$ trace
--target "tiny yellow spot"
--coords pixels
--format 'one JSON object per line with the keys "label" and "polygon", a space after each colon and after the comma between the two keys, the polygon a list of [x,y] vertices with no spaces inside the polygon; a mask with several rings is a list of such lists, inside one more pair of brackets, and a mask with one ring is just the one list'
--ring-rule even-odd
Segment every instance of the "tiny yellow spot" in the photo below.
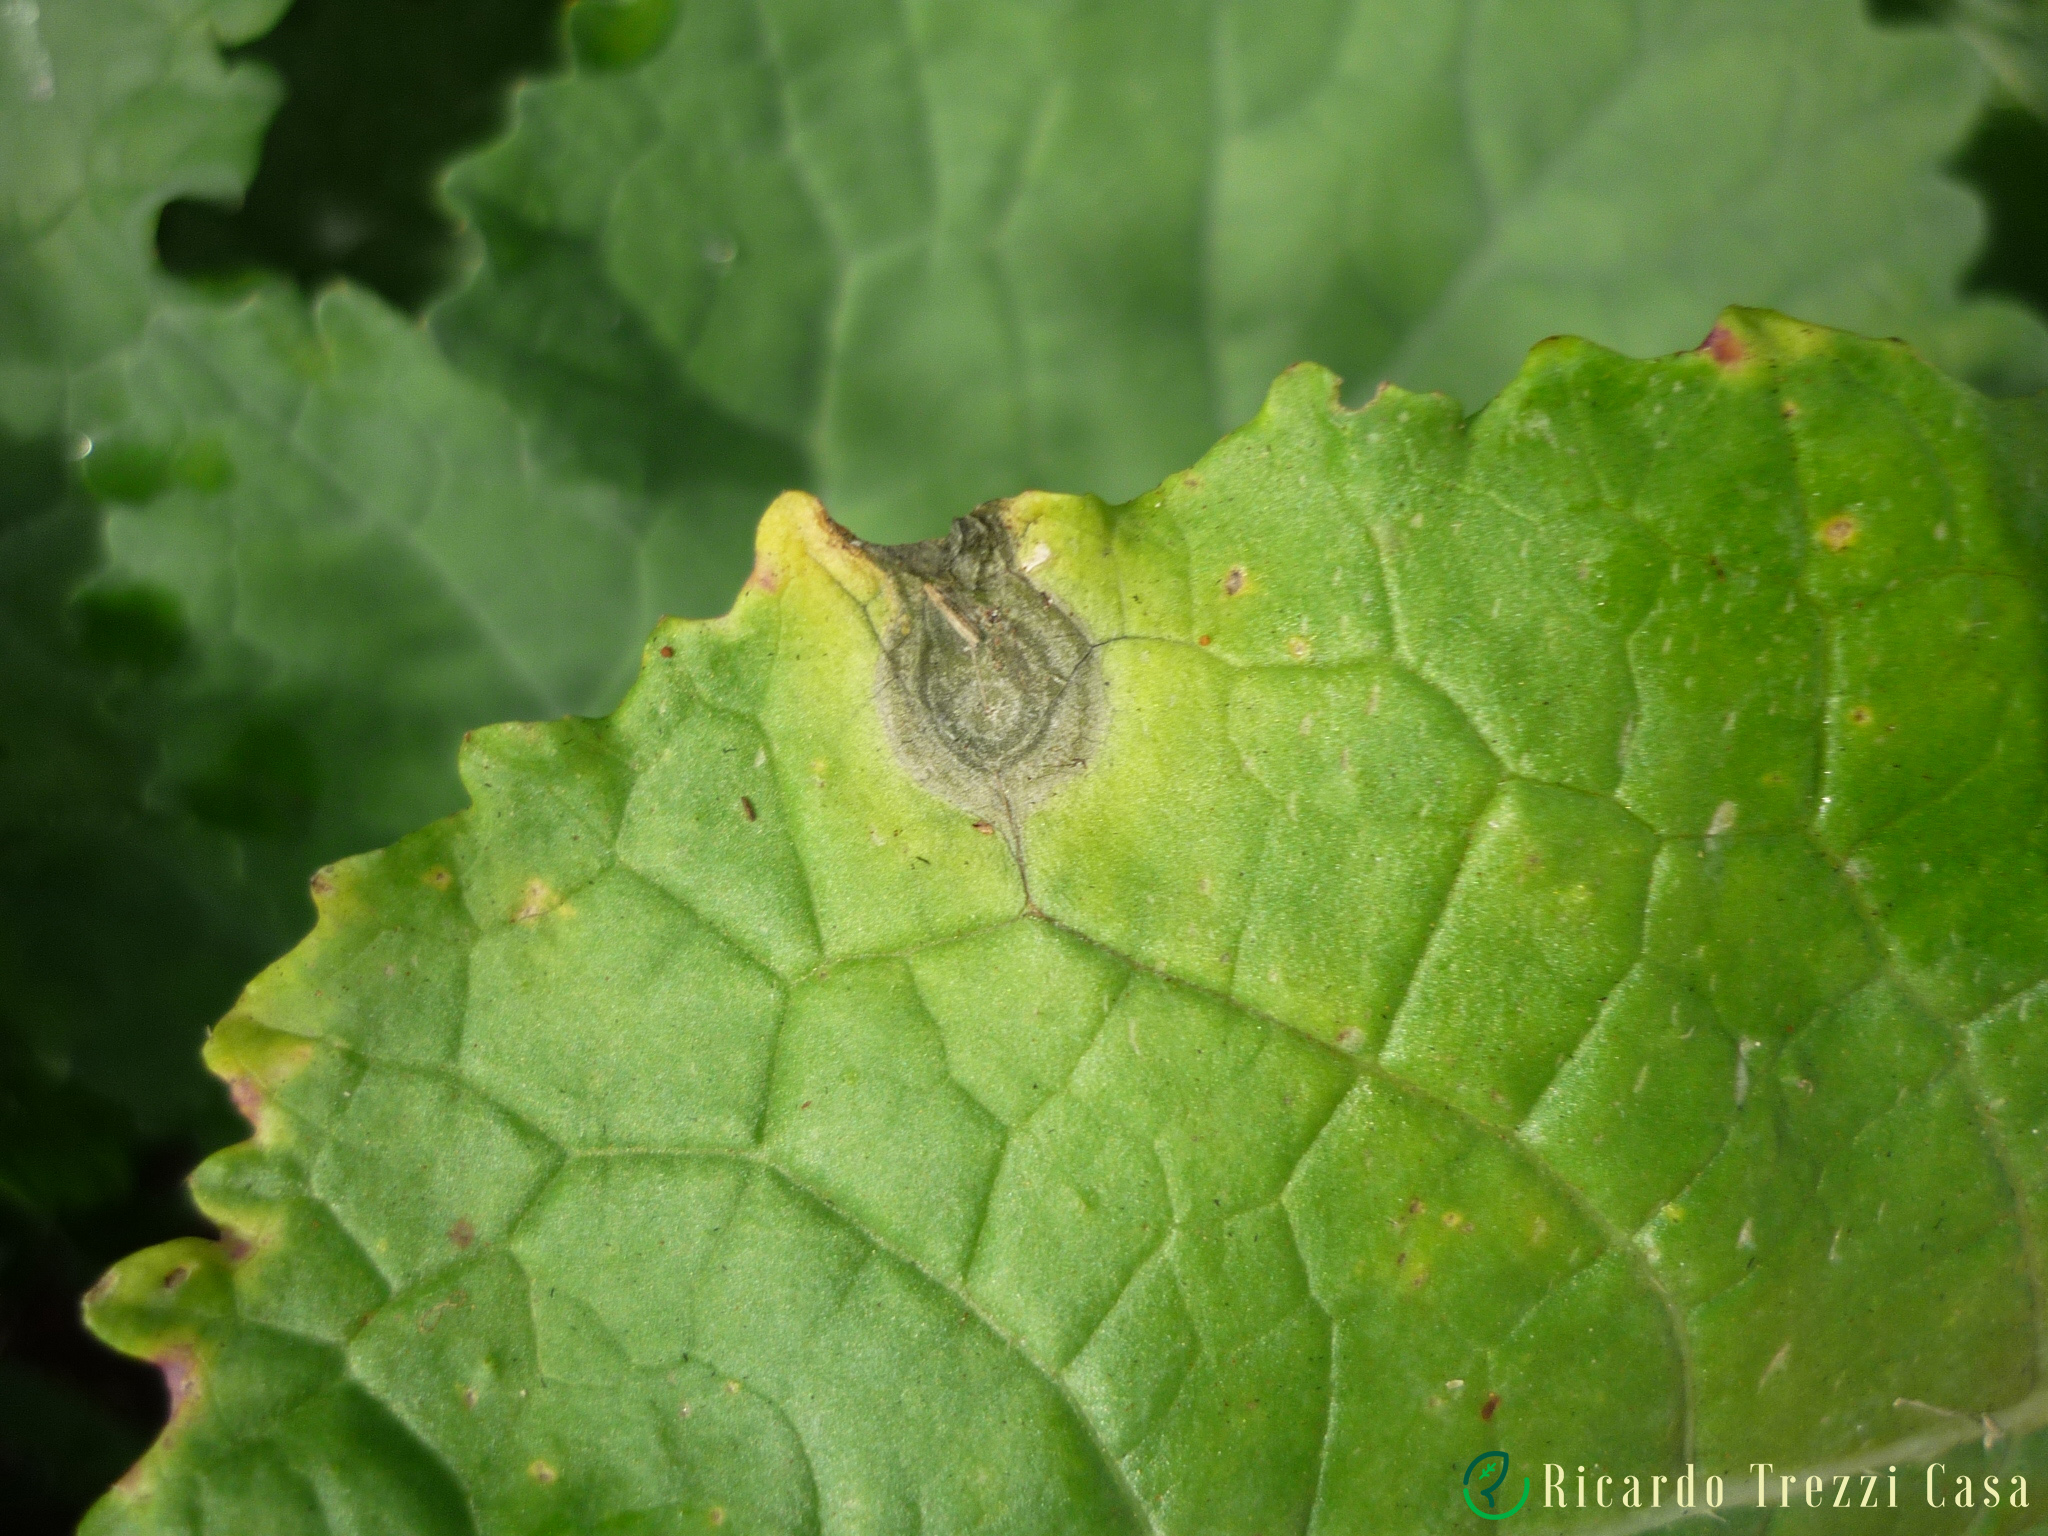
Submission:
{"label": "tiny yellow spot", "polygon": [[1872,712],[1867,706],[1858,705],[1853,707],[1847,712],[1849,721],[1855,725],[1861,726],[1868,725],[1873,718]]}
{"label": "tiny yellow spot", "polygon": [[438,889],[446,890],[452,881],[451,872],[444,867],[434,866],[425,872],[422,878],[423,882]]}
{"label": "tiny yellow spot", "polygon": [[551,1484],[557,1480],[558,1474],[555,1468],[545,1460],[535,1459],[528,1468],[529,1474],[535,1481],[544,1485]]}
{"label": "tiny yellow spot", "polygon": [[1856,519],[1846,514],[1840,514],[1824,523],[1819,530],[1819,537],[1826,548],[1834,552],[1839,552],[1856,542],[1860,529]]}
{"label": "tiny yellow spot", "polygon": [[727,1380],[724,1385],[726,1392],[730,1394],[736,1394],[740,1392],[741,1388],[741,1383],[736,1380]]}
{"label": "tiny yellow spot", "polygon": [[715,1527],[724,1525],[726,1514],[722,1507],[712,1506],[708,1512],[709,1523]]}
{"label": "tiny yellow spot", "polygon": [[1289,652],[1296,660],[1306,660],[1311,653],[1312,649],[1311,643],[1306,636],[1297,635],[1289,639],[1286,646]]}
{"label": "tiny yellow spot", "polygon": [[1669,1220],[1673,1222],[1678,1222],[1684,1220],[1686,1214],[1684,1208],[1676,1203],[1664,1205],[1662,1214]]}
{"label": "tiny yellow spot", "polygon": [[1455,1230],[1461,1225],[1464,1219],[1460,1213],[1454,1210],[1446,1210],[1441,1217],[1442,1223],[1445,1227]]}

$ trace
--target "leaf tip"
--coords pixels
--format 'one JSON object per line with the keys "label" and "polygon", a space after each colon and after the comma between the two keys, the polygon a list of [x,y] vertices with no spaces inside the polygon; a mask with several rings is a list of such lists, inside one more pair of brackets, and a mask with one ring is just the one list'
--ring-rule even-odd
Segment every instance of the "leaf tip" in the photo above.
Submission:
{"label": "leaf tip", "polygon": [[[778,496],[764,514],[757,530],[754,567],[742,589],[742,595],[757,593],[775,595],[805,562],[818,564],[843,585],[861,589],[856,595],[871,595],[878,581],[855,536],[831,517],[818,497],[802,491],[787,491]],[[865,580],[857,579],[860,572],[866,572]]]}

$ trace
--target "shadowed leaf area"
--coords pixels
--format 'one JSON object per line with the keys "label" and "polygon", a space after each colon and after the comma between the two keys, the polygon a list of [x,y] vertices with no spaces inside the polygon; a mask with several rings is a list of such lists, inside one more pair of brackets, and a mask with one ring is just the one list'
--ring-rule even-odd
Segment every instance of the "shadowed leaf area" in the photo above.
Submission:
{"label": "shadowed leaf area", "polygon": [[[207,1047],[255,1135],[202,1165],[193,1188],[224,1233],[126,1259],[89,1298],[94,1330],[167,1372],[176,1410],[158,1447],[94,1509],[85,1530],[1335,1532],[1467,1529],[1457,1475],[1482,1450],[1670,1481],[1690,1463],[1739,1503],[1758,1460],[1792,1473],[1942,1462],[1978,1488],[2040,1473],[2042,1220],[2048,1216],[2048,673],[2048,425],[2041,402],[1990,402],[1891,344],[1731,310],[1698,351],[1641,363],[1572,339],[1545,342],[1486,410],[1391,387],[1350,411],[1324,369],[1290,369],[1249,425],[1130,503],[1030,492],[987,509],[943,546],[876,551],[792,492],[761,523],[753,576],[728,617],[661,624],[616,714],[476,731],[461,759],[471,809],[319,876],[315,933],[252,983]],[[2020,1532],[2032,1511],[1905,1501],[1885,1531]],[[1604,1530],[1628,1514],[1531,1509],[1529,1529]],[[1774,1508],[1738,1529],[1807,1529]]]}
{"label": "shadowed leaf area", "polygon": [[447,160],[500,128],[508,83],[554,64],[562,0],[297,0],[277,27],[237,53],[273,68],[285,83],[284,104],[269,126],[255,177],[237,205],[181,199],[164,208],[156,242],[166,267],[184,276],[232,277],[253,269],[287,273],[310,289],[341,276],[365,285],[404,309],[417,310],[456,278],[461,258],[454,220],[438,198],[437,185]]}
{"label": "shadowed leaf area", "polygon": [[2017,106],[2003,105],[1988,112],[1965,149],[1958,168],[1985,194],[1992,225],[1986,249],[1971,276],[1975,285],[2023,297],[2039,308],[2048,308],[2048,122]]}

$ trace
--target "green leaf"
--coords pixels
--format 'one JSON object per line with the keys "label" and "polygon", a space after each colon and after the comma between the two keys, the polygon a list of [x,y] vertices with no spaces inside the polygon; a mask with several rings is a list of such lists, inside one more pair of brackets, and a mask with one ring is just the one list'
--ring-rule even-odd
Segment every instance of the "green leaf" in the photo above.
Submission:
{"label": "green leaf", "polygon": [[1656,5],[1471,3],[1125,4],[1115,8],[587,0],[574,11],[575,72],[522,93],[511,138],[456,171],[451,190],[483,235],[486,266],[435,322],[456,357],[520,402],[560,461],[661,497],[687,497],[692,473],[725,482],[778,444],[844,520],[875,538],[931,534],[961,508],[1026,485],[1072,485],[1128,497],[1247,417],[1279,368],[1314,358],[1367,390],[1377,378],[1482,399],[1504,384],[1527,345],[1563,329],[1646,354],[1693,343],[1699,316],[1737,298],[1913,341],[1949,370],[2014,392],[2048,383],[2048,333],[2019,305],[1957,295],[1981,231],[1976,199],[1941,173],[1986,97],[1985,71],[1952,33],[1878,29],[1857,0]]}
{"label": "green leaf", "polygon": [[633,646],[663,606],[645,567],[663,531],[636,522],[643,509],[605,489],[552,477],[536,466],[520,425],[500,401],[450,370],[421,331],[367,295],[343,287],[307,309],[279,290],[230,306],[189,305],[160,312],[138,344],[80,382],[73,418],[92,445],[84,480],[107,504],[108,564],[92,591],[104,603],[152,601],[177,612],[196,639],[192,661],[169,689],[161,791],[201,823],[241,842],[247,858],[276,864],[280,889],[300,890],[307,869],[442,813],[460,798],[446,755],[463,730],[495,716],[596,710],[615,700],[631,673]]}
{"label": "green leaf", "polygon": [[2042,0],[1954,0],[1948,13],[1953,24],[1980,52],[2007,91],[2039,117],[2048,119],[2048,4]]}
{"label": "green leaf", "polygon": [[69,373],[105,356],[137,335],[150,311],[174,292],[153,263],[153,240],[158,209],[177,195],[237,198],[253,167],[262,128],[277,101],[276,87],[260,66],[223,64],[219,47],[256,35],[273,22],[288,0],[107,0],[39,5],[23,0],[0,9],[0,424],[20,437],[36,436],[56,426]]}
{"label": "green leaf", "polygon": [[[2048,758],[2043,755],[2048,406],[1989,403],[1891,344],[1731,310],[1700,352],[1637,363],[1577,340],[1547,341],[1486,411],[1390,387],[1354,413],[1321,368],[1290,369],[1250,425],[1130,504],[1031,492],[977,513],[940,545],[864,545],[792,493],[762,523],[754,574],[729,617],[661,625],[617,714],[475,732],[462,757],[472,809],[322,875],[316,932],[252,984],[207,1049],[256,1132],[200,1169],[194,1190],[228,1237],[145,1251],[95,1289],[91,1325],[171,1377],[173,1422],[85,1530],[1274,1532],[1466,1529],[1457,1472],[1481,1451],[1665,1477],[1830,1466],[2028,1467],[2045,1422],[2038,1231],[2048,1212]],[[1899,1528],[1962,1532],[1952,1508]]]}

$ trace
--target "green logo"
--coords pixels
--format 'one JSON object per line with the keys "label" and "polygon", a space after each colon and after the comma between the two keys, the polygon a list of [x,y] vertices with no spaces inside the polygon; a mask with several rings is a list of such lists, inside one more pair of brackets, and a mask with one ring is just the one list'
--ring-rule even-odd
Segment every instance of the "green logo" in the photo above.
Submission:
{"label": "green logo", "polygon": [[[1506,1519],[1519,1511],[1526,1501],[1530,1490],[1530,1479],[1525,1475],[1522,1494],[1512,1507],[1503,1510],[1496,1507],[1495,1493],[1507,1480],[1510,1457],[1505,1451],[1490,1451],[1475,1457],[1464,1473],[1462,1492],[1468,1507],[1483,1519],[1494,1520]],[[1486,1507],[1474,1502],[1475,1474],[1478,1474],[1478,1492]],[[1496,1460],[1499,1466],[1489,1474],[1479,1469]]]}

